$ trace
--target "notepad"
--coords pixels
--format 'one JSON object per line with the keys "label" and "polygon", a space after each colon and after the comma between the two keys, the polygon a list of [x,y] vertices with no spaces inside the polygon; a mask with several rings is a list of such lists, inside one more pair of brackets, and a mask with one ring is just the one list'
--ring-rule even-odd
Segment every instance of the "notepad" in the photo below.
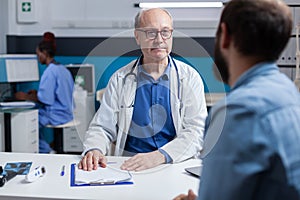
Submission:
{"label": "notepad", "polygon": [[72,164],[71,169],[71,176],[75,176],[74,177],[73,181],[71,178],[71,186],[80,186],[101,185],[105,185],[126,184],[133,184],[132,177],[132,176],[129,171],[127,171],[115,168],[108,166],[105,168],[100,167],[96,170],[89,171],[85,171],[78,168],[77,164]]}

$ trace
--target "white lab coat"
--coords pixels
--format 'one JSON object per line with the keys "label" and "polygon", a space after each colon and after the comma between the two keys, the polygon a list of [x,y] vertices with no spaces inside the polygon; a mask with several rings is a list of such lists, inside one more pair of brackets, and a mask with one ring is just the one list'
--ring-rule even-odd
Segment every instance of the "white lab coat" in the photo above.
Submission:
{"label": "white lab coat", "polygon": [[[170,95],[172,116],[176,132],[176,138],[162,147],[163,150],[168,153],[174,162],[179,162],[192,157],[198,155],[202,148],[205,119],[207,116],[207,111],[204,90],[204,86],[200,75],[190,66],[180,61],[174,59],[177,67],[180,80],[180,84],[181,104],[178,98],[178,87],[177,74],[175,67],[171,67],[170,74],[170,87],[171,91]],[[136,78],[132,75],[128,75],[124,83],[124,78],[131,70],[135,62],[135,60],[123,67],[113,74],[105,90],[100,107],[91,122],[83,143],[84,147],[83,155],[88,151],[95,148],[101,150],[103,154],[122,156],[125,145],[126,139],[131,122],[133,113],[133,108],[132,103],[135,99],[136,85]],[[137,74],[137,66],[133,72]]]}

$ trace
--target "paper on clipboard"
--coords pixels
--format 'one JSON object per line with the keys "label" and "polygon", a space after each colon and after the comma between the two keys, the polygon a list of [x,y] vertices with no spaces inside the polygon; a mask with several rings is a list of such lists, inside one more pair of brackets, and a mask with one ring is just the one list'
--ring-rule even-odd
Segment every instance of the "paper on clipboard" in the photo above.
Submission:
{"label": "paper on clipboard", "polygon": [[77,165],[75,168],[75,184],[79,185],[82,184],[88,184],[93,185],[93,184],[97,185],[98,184],[102,185],[109,184],[113,184],[131,181],[132,180],[132,176],[129,171],[122,170],[118,169],[108,166],[106,168],[98,167],[98,170],[86,171],[79,169]]}

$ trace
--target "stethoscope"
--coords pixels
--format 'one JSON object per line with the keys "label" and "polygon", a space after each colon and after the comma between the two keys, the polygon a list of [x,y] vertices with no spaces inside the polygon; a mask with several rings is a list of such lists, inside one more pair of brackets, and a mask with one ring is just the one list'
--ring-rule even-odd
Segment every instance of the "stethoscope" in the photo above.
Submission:
{"label": "stethoscope", "polygon": [[[129,76],[133,76],[134,80],[135,83],[136,81],[136,87],[137,89],[137,84],[138,84],[137,80],[137,76],[136,73],[134,73],[135,68],[137,67],[143,57],[143,55],[141,55],[135,62],[132,67],[129,73],[127,73],[123,79],[123,87],[125,84],[126,80]],[[174,59],[170,56],[169,57],[170,59],[173,64],[173,65],[175,68],[177,76],[178,96],[177,94],[180,103],[180,107],[182,107],[180,91],[180,79],[178,69]],[[127,108],[132,107],[133,107],[134,103],[134,101],[132,101],[130,105],[126,105]]]}

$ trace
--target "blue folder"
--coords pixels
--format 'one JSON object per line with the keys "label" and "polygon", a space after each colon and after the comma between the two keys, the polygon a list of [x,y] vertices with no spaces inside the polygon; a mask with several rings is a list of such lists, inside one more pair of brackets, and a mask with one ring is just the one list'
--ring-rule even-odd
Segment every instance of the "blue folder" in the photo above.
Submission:
{"label": "blue folder", "polygon": [[133,184],[133,181],[128,181],[112,183],[112,182],[103,183],[83,184],[76,184],[75,181],[75,169],[77,164],[75,163],[73,164],[71,164],[70,182],[70,184],[71,187],[90,186],[99,186],[116,185],[124,185]]}

